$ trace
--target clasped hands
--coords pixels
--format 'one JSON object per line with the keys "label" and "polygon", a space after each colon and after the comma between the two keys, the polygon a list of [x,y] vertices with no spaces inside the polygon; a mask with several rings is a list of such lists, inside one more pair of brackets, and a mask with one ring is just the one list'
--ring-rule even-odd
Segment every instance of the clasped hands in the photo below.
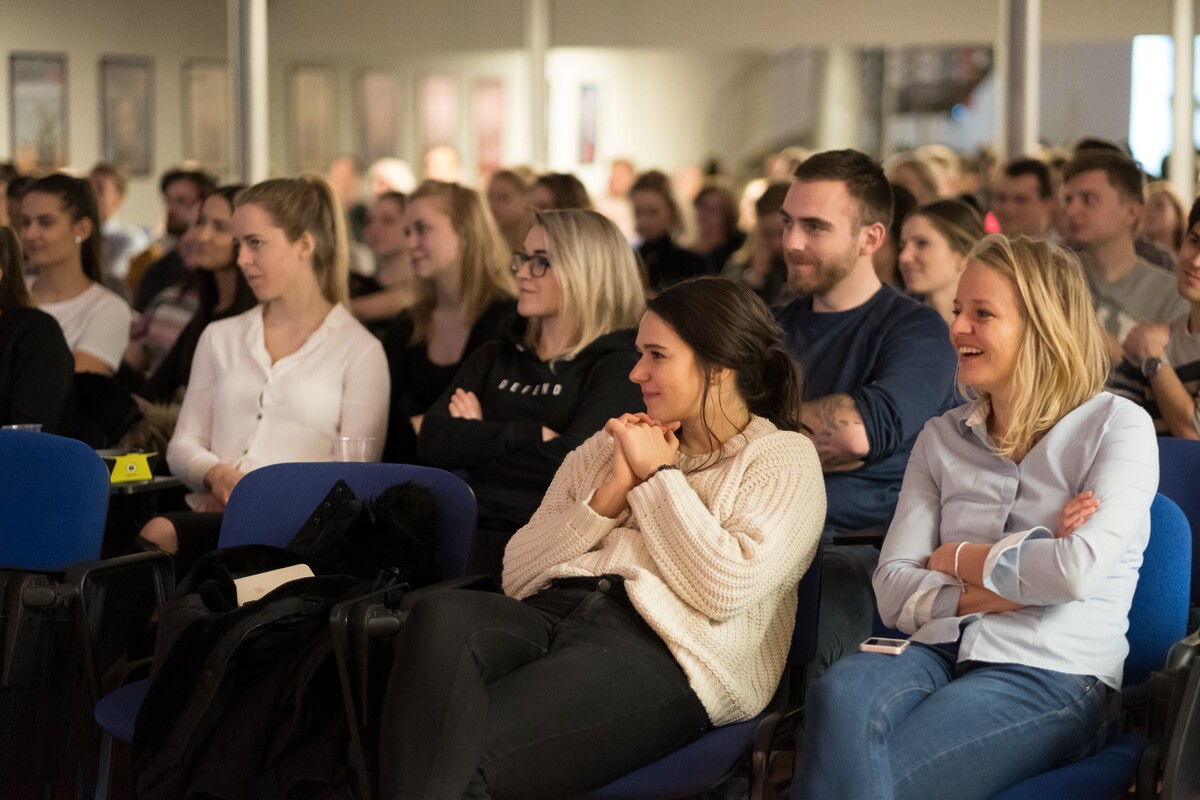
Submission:
{"label": "clasped hands", "polygon": [[675,465],[678,456],[679,442],[676,435],[680,422],[660,423],[644,413],[625,414],[606,423],[604,430],[613,437],[613,466],[611,476],[595,491],[589,505],[602,516],[614,517],[628,507],[627,493],[644,481],[662,465]]}

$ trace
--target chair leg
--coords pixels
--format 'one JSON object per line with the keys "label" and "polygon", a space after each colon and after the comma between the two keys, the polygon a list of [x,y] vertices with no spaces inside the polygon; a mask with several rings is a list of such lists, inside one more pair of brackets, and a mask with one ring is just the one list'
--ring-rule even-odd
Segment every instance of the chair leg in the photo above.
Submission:
{"label": "chair leg", "polygon": [[113,738],[108,732],[102,732],[98,770],[96,784],[95,800],[108,800],[111,778],[113,751]]}
{"label": "chair leg", "polygon": [[1139,765],[1136,781],[1136,795],[1139,800],[1151,800],[1158,796],[1158,772],[1160,749],[1157,743],[1152,741],[1147,746]]}

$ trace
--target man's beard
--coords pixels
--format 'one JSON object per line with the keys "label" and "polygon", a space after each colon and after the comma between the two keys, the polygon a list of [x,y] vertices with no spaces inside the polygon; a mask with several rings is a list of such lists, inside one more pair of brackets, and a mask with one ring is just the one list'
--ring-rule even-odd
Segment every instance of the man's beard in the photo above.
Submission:
{"label": "man's beard", "polygon": [[793,293],[814,296],[820,296],[828,294],[853,271],[856,261],[855,251],[851,248],[834,261],[827,262],[806,260],[800,263],[816,268],[802,274],[793,269],[791,260],[784,257],[788,263],[788,287]]}

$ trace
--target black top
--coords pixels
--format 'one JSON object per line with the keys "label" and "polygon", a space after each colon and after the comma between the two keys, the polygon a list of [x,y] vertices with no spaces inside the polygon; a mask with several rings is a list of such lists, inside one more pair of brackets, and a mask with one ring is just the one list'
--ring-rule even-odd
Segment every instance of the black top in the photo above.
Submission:
{"label": "black top", "polygon": [[155,296],[165,289],[178,283],[186,277],[188,273],[178,249],[174,249],[148,267],[139,284],[133,307],[139,313],[144,312]]}
{"label": "black top", "polygon": [[668,235],[661,238],[645,242],[638,248],[638,253],[646,266],[650,288],[660,289],[680,280],[708,272],[704,261],[698,255],[679,247]]}
{"label": "black top", "polygon": [[[616,331],[597,338],[573,359],[546,363],[521,341],[527,320],[514,316],[503,335],[479,348],[464,364],[446,390],[426,411],[418,443],[419,454],[429,464],[450,470],[465,469],[478,503],[480,529],[510,535],[527,522],[540,503],[556,471],[568,453],[620,414],[644,411],[640,388],[628,378],[637,361],[634,329]],[[483,410],[483,421],[451,418],[448,408],[450,395],[459,387],[475,393]],[[560,436],[543,442],[542,427],[548,427]]]}
{"label": "black top", "polygon": [[740,231],[734,231],[726,240],[715,248],[707,252],[696,252],[695,254],[704,262],[706,271],[711,274],[720,273],[730,258],[745,244],[746,235]]}
{"label": "black top", "polygon": [[11,307],[0,311],[0,425],[40,423],[46,432],[57,432],[62,425],[71,395],[74,377],[74,359],[58,323],[53,317],[34,308]]}
{"label": "black top", "polygon": [[416,450],[416,435],[409,420],[413,416],[422,415],[445,390],[467,358],[486,342],[496,336],[504,320],[516,311],[516,302],[511,300],[496,300],[488,307],[472,326],[460,361],[449,365],[433,364],[428,357],[427,342],[413,343],[412,338],[414,328],[412,319],[407,310],[394,319],[383,336],[383,344],[389,367],[391,390],[388,433],[383,460],[390,463],[414,463],[418,461]]}

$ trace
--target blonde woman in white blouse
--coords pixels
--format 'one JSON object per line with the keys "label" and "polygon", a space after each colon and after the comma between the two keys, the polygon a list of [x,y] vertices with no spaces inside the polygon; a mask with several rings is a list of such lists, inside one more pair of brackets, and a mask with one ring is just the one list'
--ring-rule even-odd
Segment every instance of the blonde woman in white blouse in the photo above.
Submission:
{"label": "blonde woman in white blouse", "polygon": [[[187,392],[167,455],[171,471],[193,490],[188,503],[197,512],[220,512],[242,476],[255,468],[279,462],[332,460],[335,436],[361,436],[375,439],[369,458],[378,459],[386,432],[389,380],[382,346],[346,309],[348,249],[342,208],[329,185],[317,176],[265,181],[244,191],[236,199],[232,230],[239,248],[238,263],[260,304],[244,314],[208,325],[197,346]],[[173,516],[153,518],[141,535],[164,550],[192,557],[214,546],[220,519]]]}
{"label": "blonde woman in white blouse", "polygon": [[573,796],[623,775],[690,741],[711,726],[747,719],[764,709],[781,678],[796,612],[796,585],[815,555],[825,511],[824,485],[814,446],[800,431],[798,370],[781,345],[781,331],[764,304],[748,288],[717,278],[702,278],[674,285],[650,300],[636,339],[640,357],[629,378],[641,388],[647,413],[616,418],[566,457],[535,516],[509,541],[504,560],[504,595],[469,590],[436,592],[415,606],[396,643],[396,659],[384,703],[381,742],[381,796],[413,798],[547,798]]}

